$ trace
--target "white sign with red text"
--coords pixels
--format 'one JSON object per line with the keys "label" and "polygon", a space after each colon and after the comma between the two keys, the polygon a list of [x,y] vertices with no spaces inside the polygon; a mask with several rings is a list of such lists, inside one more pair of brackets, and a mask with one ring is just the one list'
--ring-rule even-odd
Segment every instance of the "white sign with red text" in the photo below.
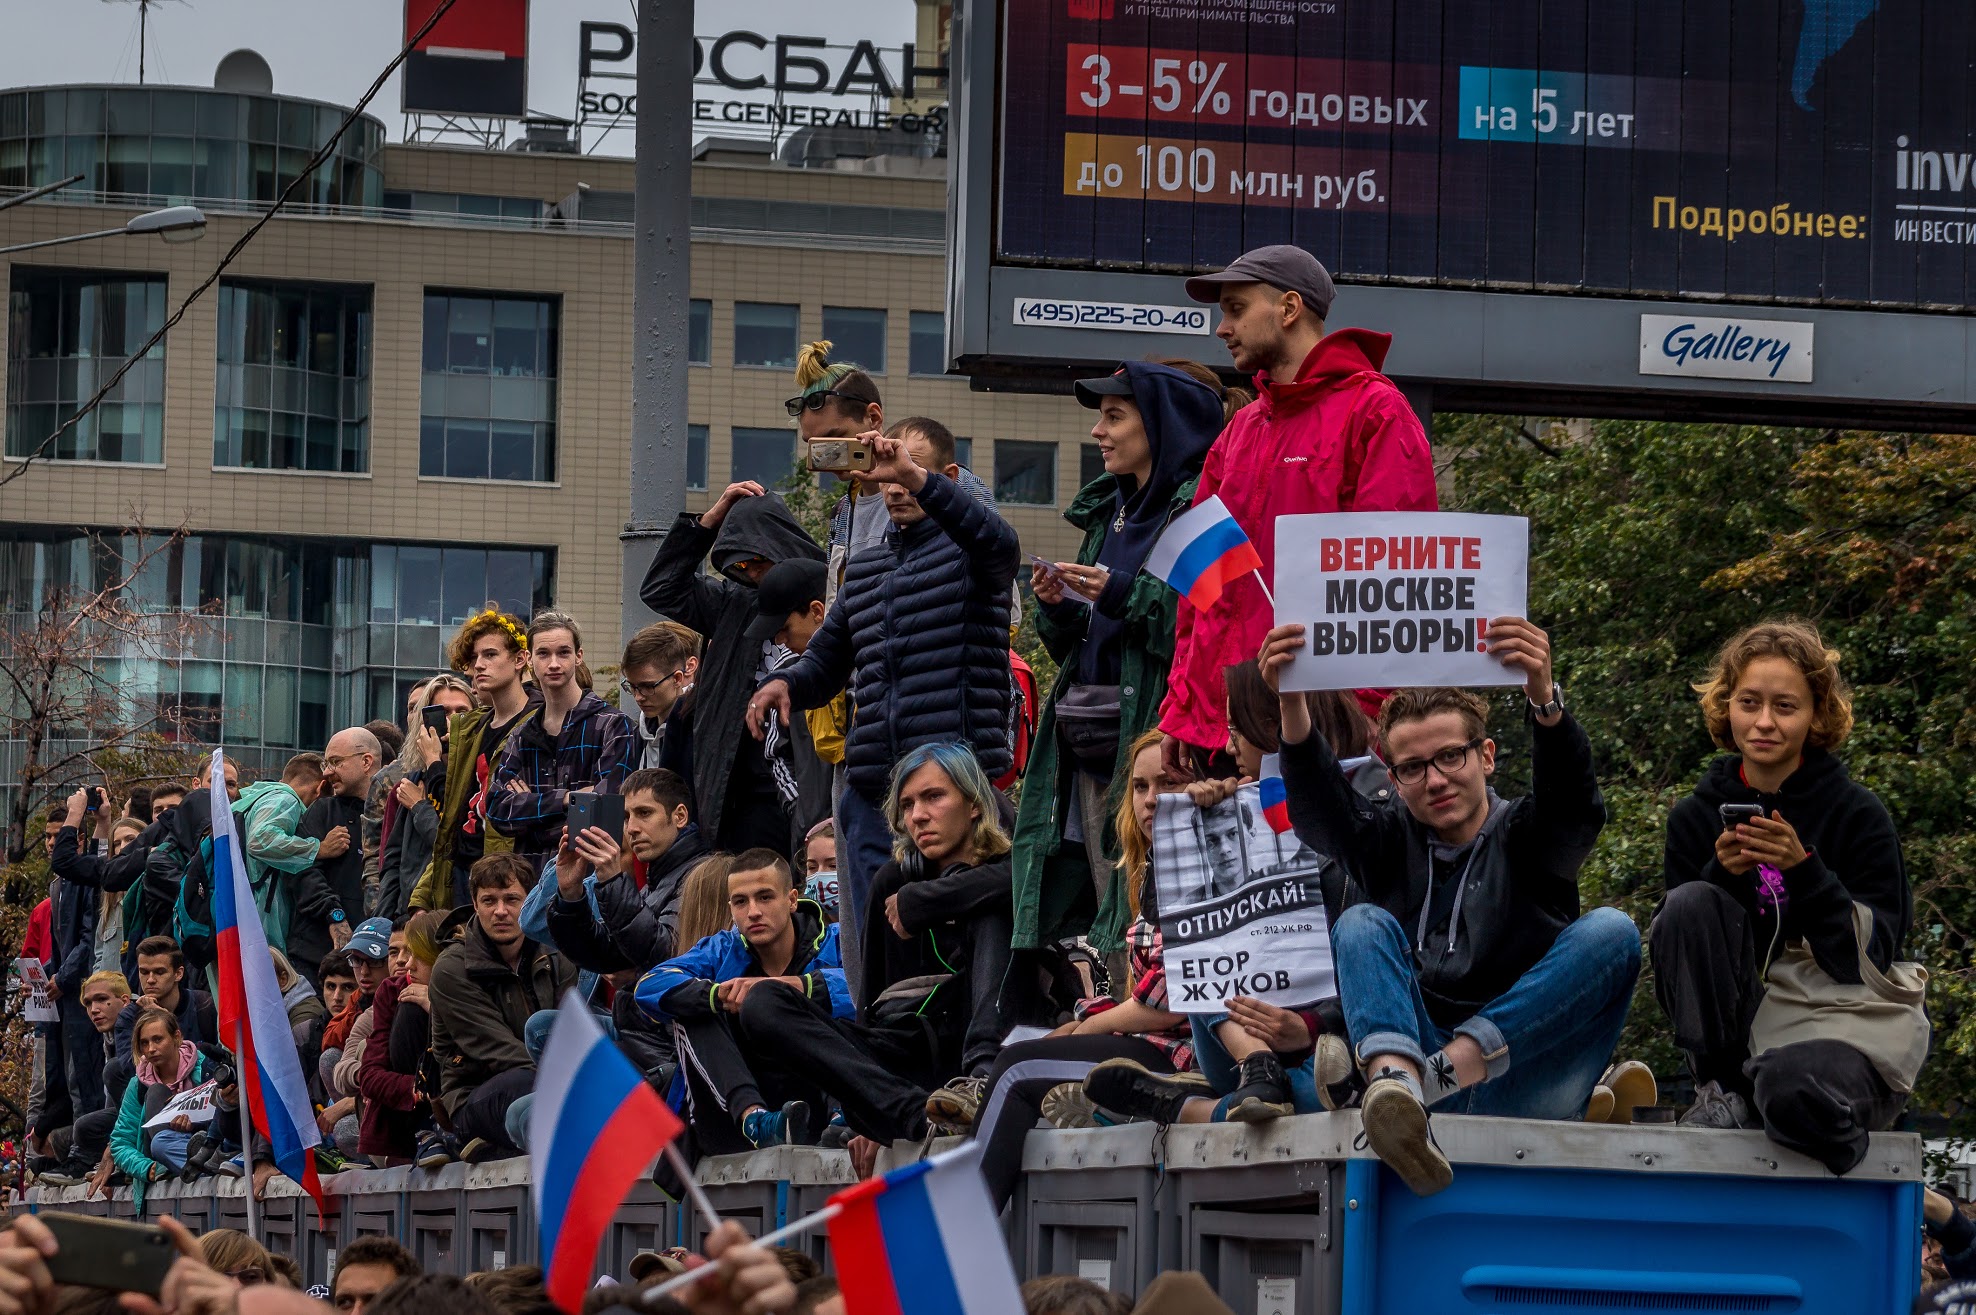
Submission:
{"label": "white sign with red text", "polygon": [[1362,512],[1279,516],[1276,520],[1276,623],[1304,625],[1307,644],[1287,670],[1282,687],[1291,690],[1337,690],[1415,686],[1503,686],[1524,684],[1524,677],[1487,654],[1485,636],[1489,618],[1526,615],[1529,522],[1524,518],[1460,513]]}

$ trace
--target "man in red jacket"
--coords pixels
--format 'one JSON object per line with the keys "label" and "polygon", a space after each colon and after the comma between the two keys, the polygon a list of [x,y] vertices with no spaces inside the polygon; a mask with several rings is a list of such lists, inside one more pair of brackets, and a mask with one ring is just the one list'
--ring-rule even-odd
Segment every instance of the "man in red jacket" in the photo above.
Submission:
{"label": "man in red jacket", "polygon": [[[1379,372],[1391,342],[1391,335],[1355,328],[1325,331],[1335,291],[1332,279],[1317,258],[1298,247],[1279,245],[1248,251],[1223,271],[1187,280],[1186,293],[1196,301],[1219,303],[1223,315],[1217,330],[1239,369],[1254,372],[1259,398],[1236,415],[1208,452],[1195,501],[1217,494],[1255,545],[1273,589],[1276,574],[1274,521],[1278,515],[1346,511],[1432,511],[1438,506],[1431,452],[1421,423],[1395,384]],[[1202,613],[1183,599],[1179,608],[1175,654],[1160,723],[1168,769],[1185,779],[1195,776],[1195,759],[1226,744],[1224,667],[1253,658],[1275,617],[1253,575],[1231,583],[1215,606]]]}

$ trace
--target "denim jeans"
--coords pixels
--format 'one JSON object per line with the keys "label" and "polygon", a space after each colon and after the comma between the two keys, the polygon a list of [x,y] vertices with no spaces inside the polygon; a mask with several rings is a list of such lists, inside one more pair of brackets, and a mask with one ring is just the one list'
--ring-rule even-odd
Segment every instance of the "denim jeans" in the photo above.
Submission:
{"label": "denim jeans", "polygon": [[1578,1119],[1617,1044],[1641,965],[1640,937],[1630,918],[1613,908],[1594,909],[1565,928],[1544,956],[1505,993],[1452,1030],[1438,1026],[1427,1013],[1406,931],[1393,915],[1372,904],[1348,908],[1332,928],[1342,1004],[1358,1059],[1390,1054],[1424,1066],[1426,1057],[1464,1034],[1476,1041],[1488,1062],[1487,1080],[1446,1099],[1436,1108],[1452,1113],[1552,1119]]}
{"label": "denim jeans", "polygon": [[[1239,1066],[1214,1030],[1229,1019],[1226,1014],[1206,1015],[1190,1015],[1195,1065],[1222,1098],[1217,1104],[1213,1118],[1217,1123],[1225,1120],[1227,1097],[1240,1085]],[[1295,1112],[1301,1114],[1323,1111],[1324,1107],[1319,1098],[1314,1074],[1315,1054],[1300,1064],[1284,1068]]]}
{"label": "denim jeans", "polygon": [[[554,1008],[531,1013],[524,1026],[523,1041],[531,1060],[539,1064],[559,1012]],[[509,1143],[520,1150],[527,1151],[529,1147],[527,1132],[532,1109],[533,1091],[516,1098],[508,1107],[504,1117],[504,1125]],[[593,1012],[595,1020],[606,1035],[615,1043],[618,1038],[615,1021],[608,1015]]]}
{"label": "denim jeans", "polygon": [[862,942],[871,890],[876,874],[892,857],[893,836],[882,810],[864,798],[856,789],[847,785],[839,796],[836,810],[838,863],[840,878],[840,944],[843,963],[854,1001],[865,1003],[862,988],[863,957]]}

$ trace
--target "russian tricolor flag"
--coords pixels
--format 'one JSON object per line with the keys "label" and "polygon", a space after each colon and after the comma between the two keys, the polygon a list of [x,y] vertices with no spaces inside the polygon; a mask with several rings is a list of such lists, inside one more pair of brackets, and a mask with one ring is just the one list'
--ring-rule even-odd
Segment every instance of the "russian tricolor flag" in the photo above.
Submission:
{"label": "russian tricolor flag", "polygon": [[1257,785],[1264,817],[1277,834],[1289,832],[1292,828],[1287,806],[1287,789],[1281,771],[1279,754],[1267,754],[1262,757]]}
{"label": "russian tricolor flag", "polygon": [[604,1230],[633,1185],[685,1126],[604,1033],[574,990],[564,997],[540,1062],[529,1126],[532,1163],[532,1191],[547,1291],[556,1304],[573,1314],[581,1309]]}
{"label": "russian tricolor flag", "polygon": [[313,1152],[321,1139],[303,1070],[248,877],[225,786],[223,753],[212,754],[211,808],[213,905],[219,978],[218,1020],[223,1040],[234,1043],[236,1065],[253,1126],[270,1140],[276,1166],[315,1199],[319,1220],[323,1218],[323,1200]]}
{"label": "russian tricolor flag", "polygon": [[1022,1315],[1024,1309],[999,1221],[978,1168],[983,1143],[972,1141],[963,1146],[855,1185],[830,1199],[840,1210],[829,1222],[831,1248],[847,1310],[860,1315]]}
{"label": "russian tricolor flag", "polygon": [[1219,599],[1230,582],[1247,573],[1260,572],[1262,561],[1255,547],[1217,495],[1210,496],[1170,523],[1146,560],[1146,569],[1188,599],[1196,609],[1206,611]]}

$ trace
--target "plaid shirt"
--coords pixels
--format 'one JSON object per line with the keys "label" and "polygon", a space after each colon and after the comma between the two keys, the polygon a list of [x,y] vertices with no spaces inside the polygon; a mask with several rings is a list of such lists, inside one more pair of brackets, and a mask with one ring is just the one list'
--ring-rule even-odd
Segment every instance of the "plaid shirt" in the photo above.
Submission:
{"label": "plaid shirt", "polygon": [[[1125,937],[1130,953],[1131,999],[1148,1008],[1170,1013],[1162,954],[1162,937],[1157,924],[1142,917],[1134,921]],[[1177,1072],[1195,1067],[1191,1025],[1184,1021],[1179,1025],[1161,1032],[1137,1034],[1166,1054]],[[1117,1002],[1104,997],[1079,1001],[1074,1014],[1080,1021],[1115,1007]]]}
{"label": "plaid shirt", "polygon": [[[516,852],[527,858],[538,873],[559,845],[569,791],[591,789],[604,793],[616,793],[641,756],[638,735],[630,720],[593,694],[586,694],[565,718],[560,733],[551,739],[537,716],[508,737],[486,793],[485,814],[495,830],[514,839]],[[519,793],[507,787],[510,781],[518,781],[528,789]]]}

